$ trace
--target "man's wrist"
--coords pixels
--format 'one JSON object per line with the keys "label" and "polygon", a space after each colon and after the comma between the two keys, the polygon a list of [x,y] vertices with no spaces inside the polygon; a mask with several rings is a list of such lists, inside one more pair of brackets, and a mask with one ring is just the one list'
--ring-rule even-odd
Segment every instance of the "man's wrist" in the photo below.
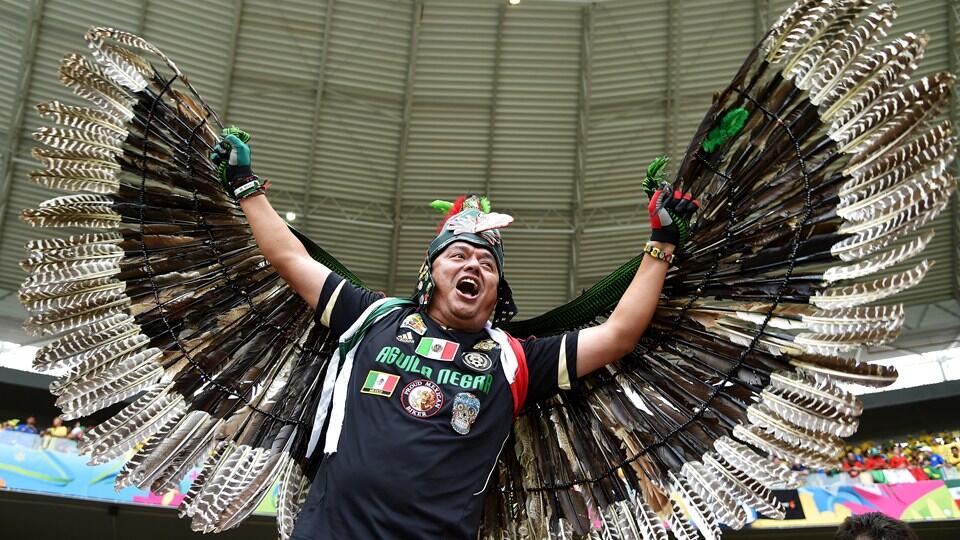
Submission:
{"label": "man's wrist", "polygon": [[[644,254],[665,262],[669,265],[674,263],[673,246],[669,244],[664,244],[660,242],[648,241],[645,245],[643,252]],[[666,246],[664,248],[658,247],[660,245]],[[670,248],[668,252],[666,248]]]}
{"label": "man's wrist", "polygon": [[250,163],[245,165],[229,165],[228,167],[227,174],[231,181],[234,179],[243,177],[256,176],[253,172]]}
{"label": "man's wrist", "polygon": [[670,226],[651,230],[650,240],[664,244],[675,246],[679,244],[680,236],[679,230],[674,226]]}
{"label": "man's wrist", "polygon": [[671,254],[675,251],[676,247],[675,245],[667,242],[664,242],[651,240],[647,243],[660,249],[662,251],[668,254]]}
{"label": "man's wrist", "polygon": [[256,174],[251,176],[233,178],[230,183],[229,190],[236,200],[242,200],[248,197],[264,194],[269,182],[260,179]]}

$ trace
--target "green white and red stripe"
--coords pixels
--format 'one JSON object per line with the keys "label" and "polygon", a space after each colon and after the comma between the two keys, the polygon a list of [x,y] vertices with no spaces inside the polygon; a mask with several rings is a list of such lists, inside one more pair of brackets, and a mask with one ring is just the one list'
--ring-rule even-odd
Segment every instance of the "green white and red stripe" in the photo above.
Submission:
{"label": "green white and red stripe", "polygon": [[369,371],[362,388],[360,392],[389,397],[391,396],[399,381],[400,376],[372,370]]}
{"label": "green white and red stripe", "polygon": [[453,361],[459,347],[459,343],[438,338],[422,337],[419,342],[416,353],[427,358],[444,361]]}

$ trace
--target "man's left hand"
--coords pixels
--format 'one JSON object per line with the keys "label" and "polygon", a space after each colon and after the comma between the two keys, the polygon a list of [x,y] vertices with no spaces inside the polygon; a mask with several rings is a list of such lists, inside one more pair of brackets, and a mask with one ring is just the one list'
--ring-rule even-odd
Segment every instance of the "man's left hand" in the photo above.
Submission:
{"label": "man's left hand", "polygon": [[686,241],[690,226],[690,221],[693,215],[699,207],[699,202],[689,193],[682,193],[663,181],[650,198],[648,209],[652,231],[650,240],[658,242],[667,243],[676,246],[676,251],[680,251]]}

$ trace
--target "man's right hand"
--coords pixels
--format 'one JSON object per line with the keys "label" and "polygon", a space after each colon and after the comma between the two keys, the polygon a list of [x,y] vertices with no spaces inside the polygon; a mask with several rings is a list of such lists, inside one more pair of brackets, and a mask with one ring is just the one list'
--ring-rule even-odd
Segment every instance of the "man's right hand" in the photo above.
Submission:
{"label": "man's right hand", "polygon": [[223,130],[223,138],[216,146],[210,158],[215,165],[224,189],[238,202],[261,252],[274,269],[311,308],[315,309],[325,282],[331,272],[327,267],[312,258],[302,243],[294,234],[265,197],[255,197],[263,193],[270,183],[258,178],[251,169],[250,135],[236,127]]}
{"label": "man's right hand", "polygon": [[218,175],[224,188],[230,195],[239,200],[252,195],[262,193],[263,184],[253,172],[251,166],[251,151],[249,145],[250,135],[236,127],[231,127],[223,130],[224,137],[214,150],[210,157],[217,168]]}

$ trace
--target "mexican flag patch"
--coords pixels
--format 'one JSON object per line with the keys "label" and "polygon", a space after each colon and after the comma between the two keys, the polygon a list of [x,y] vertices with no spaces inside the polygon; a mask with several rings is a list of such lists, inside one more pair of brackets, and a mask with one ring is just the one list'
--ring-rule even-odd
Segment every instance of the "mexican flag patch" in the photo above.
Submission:
{"label": "mexican flag patch", "polygon": [[443,361],[452,361],[457,353],[459,347],[458,343],[438,338],[422,337],[416,349],[416,353],[427,358]]}
{"label": "mexican flag patch", "polygon": [[364,393],[388,397],[391,396],[401,377],[395,375],[372,370],[368,373],[362,388],[360,392]]}

